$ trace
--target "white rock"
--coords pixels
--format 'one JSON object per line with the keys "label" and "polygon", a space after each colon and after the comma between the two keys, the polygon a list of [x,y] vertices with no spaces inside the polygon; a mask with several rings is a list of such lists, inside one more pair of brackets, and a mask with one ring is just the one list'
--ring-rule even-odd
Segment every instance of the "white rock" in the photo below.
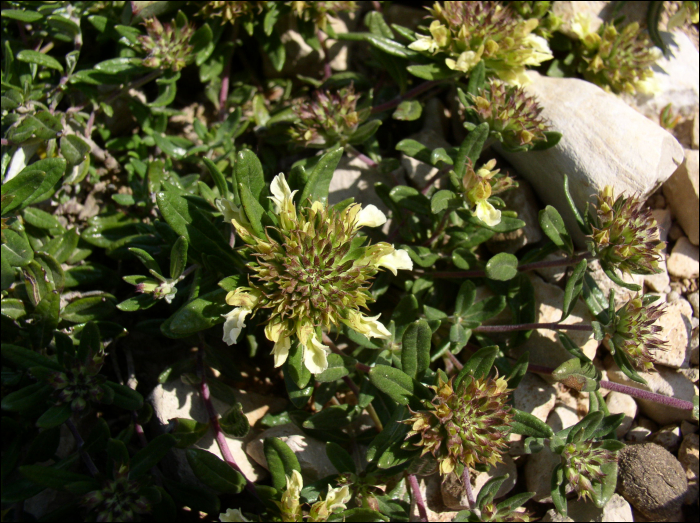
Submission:
{"label": "white rock", "polygon": [[[611,357],[607,357],[605,362],[610,381],[686,401],[692,402],[694,396],[698,394],[698,388],[680,372],[659,365],[656,372],[639,372],[642,377],[648,383],[645,385],[632,381],[618,369]],[[689,410],[684,410],[647,400],[636,398],[637,403],[644,414],[661,425],[665,425],[691,418],[693,413]]]}
{"label": "white rock", "polygon": [[695,292],[691,293],[687,296],[688,301],[691,305],[693,309],[693,315],[697,318],[700,314],[700,305],[699,294],[697,290]]}
{"label": "white rock", "polygon": [[[171,418],[186,418],[205,423],[209,421],[208,415],[198,392],[192,387],[177,380],[155,386],[149,398],[154,410],[154,418],[163,426],[167,426]],[[280,398],[274,398],[239,390],[235,390],[237,400],[241,403],[243,412],[249,420],[251,426],[266,413],[271,410],[275,411],[284,406],[285,401]],[[247,479],[255,482],[266,478],[267,472],[250,459],[243,449],[245,443],[256,437],[256,431],[252,429],[246,438],[241,439],[225,436],[228,446],[237,464]],[[189,466],[183,449],[172,449],[176,459],[173,465],[174,473],[181,479],[191,482],[197,481]],[[202,439],[197,442],[196,446],[221,457],[221,453],[211,430]],[[220,414],[224,413],[231,407],[213,396],[212,400],[215,410]]]}
{"label": "white rock", "polygon": [[[419,490],[424,501],[429,522],[448,522],[453,520],[457,513],[456,511],[452,511],[444,504],[441,491],[441,485],[442,481],[440,475],[436,473],[429,476],[418,477]],[[411,500],[409,521],[421,521],[419,514],[417,505],[415,502],[415,498],[412,494],[409,499]]]}
{"label": "white rock", "polygon": [[[513,459],[506,453],[503,457],[503,462],[491,467],[489,471],[470,475],[473,495],[477,497],[481,489],[486,482],[495,477],[509,475],[508,479],[503,482],[500,487],[494,498],[495,499],[501,498],[510,492],[515,485],[517,480],[517,469]],[[454,474],[450,474],[441,485],[442,498],[445,506],[452,510],[461,510],[468,509],[469,505],[465,490],[460,479]]]}
{"label": "white rock", "polygon": [[[529,351],[530,355],[529,359],[530,363],[555,368],[573,357],[563,346],[558,339],[557,331],[545,329],[536,329],[525,343],[510,351],[514,357],[518,357],[525,351]],[[559,287],[545,282],[536,275],[529,275],[534,288],[535,299],[537,306],[535,322],[542,323],[556,322],[560,320],[564,294],[563,290]],[[570,330],[565,332],[571,339],[589,358],[594,359],[599,343],[594,339],[592,332]],[[571,314],[564,320],[564,324],[575,324],[584,323],[588,324],[595,319],[590,313],[587,307],[582,300],[578,300]]]}
{"label": "white rock", "polygon": [[612,414],[624,414],[625,416],[621,424],[616,430],[617,439],[623,439],[631,427],[637,412],[637,405],[634,399],[629,395],[613,391],[606,397],[606,404],[611,415]]}
{"label": "white rock", "polygon": [[688,489],[685,500],[685,504],[692,505],[697,503],[699,490],[698,477],[699,462],[700,456],[699,443],[700,437],[696,434],[689,434],[684,437],[679,451],[678,458],[685,471],[688,482]]}
{"label": "white rock", "polygon": [[654,351],[653,355],[655,362],[668,367],[677,368],[687,366],[690,360],[690,344],[692,309],[689,303],[685,300],[681,298],[666,305],[665,312],[656,322],[663,329],[659,337],[667,342],[667,350],[658,350]]}
{"label": "white rock", "polygon": [[662,56],[653,67],[660,91],[652,95],[637,94],[631,102],[638,110],[656,122],[663,108],[671,102],[674,114],[681,114],[687,117],[691,117],[697,108],[700,94],[700,64],[698,51],[690,38],[679,29],[671,33],[661,31],[660,36],[669,49],[668,56]]}
{"label": "white rock", "polygon": [[506,209],[517,212],[519,218],[526,223],[525,227],[508,233],[500,233],[493,236],[487,243],[488,248],[493,252],[503,252],[514,253],[526,245],[538,242],[544,237],[539,225],[539,205],[529,183],[522,179],[518,181],[519,187],[505,192],[500,195],[506,205]]}
{"label": "white rock", "polygon": [[[567,516],[564,516],[558,513],[556,509],[549,509],[541,520],[544,523],[570,523],[576,521]],[[578,3],[577,1],[573,3]]]}
{"label": "white rock", "polygon": [[577,38],[576,34],[571,30],[571,25],[576,14],[588,16],[591,22],[591,31],[597,31],[604,21],[599,15],[609,2],[603,1],[559,1],[552,4],[552,13],[560,18],[562,22],[559,30],[571,38]]}
{"label": "white rock", "polygon": [[694,117],[692,131],[691,147],[694,149],[698,149],[699,143],[699,135],[700,131],[699,127],[700,121],[700,114],[696,110]]}
{"label": "white rock", "polygon": [[[531,499],[540,503],[551,503],[551,482],[552,472],[556,465],[561,464],[561,457],[551,451],[546,444],[540,452],[530,455],[524,467],[525,484],[527,492],[534,492],[535,496]],[[567,492],[572,490],[570,483],[567,487]]]}
{"label": "white rock", "polygon": [[586,81],[570,78],[549,78],[530,72],[533,83],[525,87],[527,92],[537,97],[543,109],[542,116],[550,121],[552,129],[562,133],[563,137],[557,146],[545,151],[532,151],[526,154],[505,152],[497,145],[497,149],[515,168],[517,172],[531,183],[537,194],[544,202],[557,208],[564,218],[568,230],[578,246],[585,246],[585,241],[566,202],[563,187],[564,174],[568,175],[573,199],[582,213],[587,202],[594,202],[596,194],[606,185],[614,183],[616,194],[623,193],[629,194],[640,193],[644,199],[671,176],[683,159],[683,148],[672,135],[634,110],[619,98]]}
{"label": "white rock", "polygon": [[691,243],[698,246],[699,238],[699,169],[698,150],[685,150],[685,161],[663,185],[663,192],[676,219],[686,233]]}
{"label": "white rock", "polygon": [[245,449],[248,455],[261,466],[268,470],[268,465],[264,453],[264,440],[269,437],[276,437],[286,443],[295,454],[299,462],[302,474],[310,482],[318,480],[332,474],[336,475],[337,471],[327,456],[325,448],[325,443],[305,435],[302,430],[291,423],[270,428],[259,434],[256,438],[249,441]]}
{"label": "white rock", "polygon": [[698,246],[692,245],[686,237],[682,237],[677,242],[672,251],[671,256],[667,259],[668,270],[671,275],[684,279],[692,279],[696,278],[700,275],[699,250]]}
{"label": "white rock", "polygon": [[[350,157],[346,154],[341,159],[330,182],[328,202],[334,204],[349,198],[354,198],[356,203],[360,203],[364,206],[373,204],[388,216],[389,210],[376,193],[373,184],[380,182],[392,187],[397,184],[390,174],[381,173],[378,168],[370,167],[357,157]],[[389,221],[381,228],[385,234],[389,231],[390,225]],[[403,182],[402,177],[399,172],[399,181]]]}
{"label": "white rock", "polygon": [[[402,153],[401,156],[401,163],[405,170],[407,179],[412,181],[417,187],[422,189],[426,184],[430,180],[438,173],[438,168],[419,161]],[[408,138],[415,140],[431,150],[439,148],[447,148],[451,147],[440,130],[425,128]],[[435,183],[435,187],[442,187],[446,182],[446,177]]]}
{"label": "white rock", "polygon": [[[611,290],[615,290],[615,308],[618,309],[632,298],[639,293],[620,286],[613,282],[604,272],[597,260],[594,260],[588,263],[590,269],[589,273],[605,296],[609,296]],[[621,274],[624,282],[642,285],[644,281],[644,276],[640,275]]]}
{"label": "white rock", "polygon": [[582,500],[569,500],[567,507],[567,512],[569,517],[573,518],[573,521],[580,522],[634,522],[631,505],[619,494],[614,494],[603,508],[598,508],[593,503]]}
{"label": "white rock", "polygon": [[554,432],[558,432],[565,428],[572,426],[579,422],[581,418],[575,410],[563,405],[560,405],[555,407],[553,411],[549,415],[547,419],[547,424],[551,427]]}
{"label": "white rock", "polygon": [[[530,373],[527,373],[513,393],[514,408],[530,413],[542,421],[546,421],[549,414],[555,406],[556,398],[556,388],[538,376]],[[510,446],[509,452],[512,456],[525,454],[523,446],[524,438],[520,435],[512,434],[509,436]]]}
{"label": "white rock", "polygon": [[[659,265],[662,270],[660,273],[643,276],[644,282],[647,287],[653,291],[661,292],[669,285],[670,281],[667,269],[665,255]],[[664,242],[668,242],[668,233],[672,225],[672,215],[670,209],[653,209],[652,213],[658,225],[659,235],[660,240]]]}
{"label": "white rock", "polygon": [[668,425],[663,427],[648,437],[648,441],[662,446],[670,452],[675,453],[681,442],[681,431],[679,425]]}
{"label": "white rock", "polygon": [[645,442],[650,435],[658,429],[658,425],[650,419],[641,416],[638,421],[634,423],[631,430],[626,434],[626,440],[630,442],[637,443]]}

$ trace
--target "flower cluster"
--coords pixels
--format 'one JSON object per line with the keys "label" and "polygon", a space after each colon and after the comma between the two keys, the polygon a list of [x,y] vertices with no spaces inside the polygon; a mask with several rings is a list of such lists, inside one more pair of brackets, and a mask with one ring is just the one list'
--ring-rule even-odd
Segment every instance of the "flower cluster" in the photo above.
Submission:
{"label": "flower cluster", "polygon": [[319,90],[314,92],[311,99],[298,103],[294,108],[294,113],[298,119],[290,130],[290,135],[294,141],[306,147],[329,148],[336,144],[344,145],[350,136],[369,115],[369,110],[358,111],[356,106],[360,97],[351,85],[335,92],[327,90]]}
{"label": "flower cluster", "polygon": [[372,278],[382,266],[395,274],[398,269],[412,269],[412,262],[407,252],[384,242],[365,246],[357,234],[362,226],[376,227],[385,223],[387,217],[372,204],[362,209],[359,204],[330,207],[326,203],[315,202],[309,207],[295,208],[293,200],[296,191],[292,192],[281,173],[273,180],[271,188],[274,211],[278,219],[278,228],[268,228],[264,239],[255,235],[241,210],[228,201],[220,200],[219,204],[226,220],[231,222],[242,239],[250,246],[257,261],[248,265],[252,271],[248,287],[240,287],[226,295],[226,302],[235,308],[225,316],[224,341],[230,345],[235,343],[248,315],[254,314],[260,309],[270,309],[271,315],[265,329],[266,338],[275,343],[273,350],[276,367],[282,365],[288,355],[294,335],[304,348],[304,363],[311,372],[318,373],[326,369],[328,348],[321,341],[321,329],[328,329],[341,323],[368,337],[389,338],[391,334],[377,318],[365,316],[358,310],[374,300],[368,290]]}
{"label": "flower cluster", "polygon": [[595,213],[590,213],[589,220],[592,232],[589,236],[588,247],[604,266],[620,269],[623,273],[648,274],[658,273],[662,271],[659,265],[664,247],[664,242],[660,241],[657,223],[649,209],[644,207],[643,203],[638,197],[626,197],[621,195],[614,199],[612,186],[606,186],[598,196],[598,206],[594,205]]}
{"label": "flower cluster", "polygon": [[636,367],[640,369],[648,370],[653,368],[652,350],[665,350],[666,342],[655,335],[663,329],[658,325],[654,325],[657,319],[663,315],[664,311],[663,304],[653,306],[641,297],[635,296],[615,312],[606,334],[616,350],[622,350]]}
{"label": "flower cluster", "polygon": [[656,89],[652,67],[660,56],[660,50],[654,46],[646,33],[641,31],[638,22],[631,23],[621,28],[612,23],[603,24],[596,32],[592,31],[590,18],[585,15],[577,14],[571,28],[579,39],[578,52],[581,58],[578,68],[587,80],[615,93],[625,92],[632,94],[638,91],[644,93],[653,93]]}
{"label": "flower cluster", "polygon": [[[303,520],[302,513],[302,509],[299,498],[303,485],[303,480],[300,473],[296,470],[292,470],[292,476],[286,476],[286,488],[282,495],[281,501],[276,503],[280,509],[281,516],[283,521],[292,521],[299,522]],[[328,484],[328,491],[325,499],[317,502],[312,505],[309,511],[309,517],[308,521],[315,522],[321,522],[326,521],[331,514],[346,509],[346,503],[350,500],[351,496],[348,485],[338,488],[333,488]]]}
{"label": "flower cluster", "polygon": [[136,514],[145,514],[151,511],[152,502],[143,494],[141,482],[128,479],[129,469],[127,465],[121,465],[115,474],[115,478],[111,480],[106,480],[102,489],[90,492],[82,498],[81,504],[89,510],[95,510],[97,516],[95,520],[99,522],[118,521],[133,521]]}
{"label": "flower cluster", "polygon": [[91,349],[82,361],[68,355],[64,356],[65,362],[65,367],[63,371],[55,371],[48,378],[48,382],[54,390],[54,399],[60,404],[70,404],[72,412],[82,412],[90,402],[94,403],[100,401],[105,393],[104,383],[107,379],[98,373],[105,362],[105,354],[101,347],[96,355]]}
{"label": "flower cluster", "polygon": [[345,12],[352,12],[356,10],[358,6],[356,1],[291,1],[290,3],[293,11],[297,17],[306,20],[313,20],[317,27],[325,31],[328,23],[328,16],[338,17],[338,13]]}
{"label": "flower cluster", "polygon": [[433,410],[415,412],[411,409],[412,417],[402,422],[411,426],[406,439],[418,434],[422,438],[415,445],[423,447],[422,455],[430,452],[438,460],[440,473],[445,476],[459,466],[469,467],[478,463],[494,465],[501,462],[501,452],[507,445],[508,427],[512,419],[507,403],[509,391],[505,379],[475,379],[468,375],[455,387],[453,378],[446,382],[440,379],[437,386],[433,387],[437,396],[432,400]]}
{"label": "flower cluster", "polygon": [[587,441],[567,442],[561,454],[563,463],[564,473],[566,478],[576,491],[579,499],[588,497],[592,499],[592,494],[594,490],[594,484],[601,482],[606,475],[602,470],[603,465],[617,461],[616,453],[601,447],[602,442]]}
{"label": "flower cluster", "polygon": [[477,96],[469,95],[472,103],[471,108],[479,123],[488,122],[490,134],[495,136],[507,149],[517,149],[528,148],[536,143],[547,140],[544,132],[548,130],[548,125],[540,115],[542,110],[534,97],[527,95],[522,87],[510,86],[498,80],[492,80],[485,88],[480,90]]}
{"label": "flower cluster", "polygon": [[139,42],[143,51],[149,54],[143,61],[144,66],[156,69],[170,69],[174,71],[178,71],[184,68],[193,56],[193,48],[190,42],[195,32],[194,26],[188,23],[181,27],[168,24],[163,25],[157,18],[153,17],[144,21],[147,34],[139,37]]}
{"label": "flower cluster", "polygon": [[213,16],[222,18],[224,21],[232,24],[239,18],[257,13],[261,13],[267,4],[267,1],[210,1],[205,3],[200,12],[205,17],[209,17]]}
{"label": "flower cluster", "polygon": [[521,84],[529,82],[524,73],[526,66],[537,66],[553,57],[545,39],[532,33],[538,26],[537,18],[522,20],[508,8],[497,2],[482,2],[454,1],[441,4],[436,2],[430,12],[433,19],[429,27],[430,36],[424,35],[409,45],[410,49],[435,55],[439,53],[445,56],[444,61],[448,68],[464,73],[469,73],[482,59],[485,63],[487,74],[495,74],[504,81]]}
{"label": "flower cluster", "polygon": [[509,4],[514,10],[519,15],[525,20],[533,18],[539,19],[539,26],[535,29],[535,33],[548,40],[552,37],[552,35],[561,25],[562,19],[554,14],[551,10],[553,2],[549,1],[529,0],[531,1],[514,1]]}
{"label": "flower cluster", "polygon": [[484,504],[480,511],[480,516],[479,521],[484,522],[499,522],[526,523],[531,521],[531,514],[523,510],[516,510],[504,503],[505,506],[499,508],[499,504],[492,502]]}
{"label": "flower cluster", "polygon": [[475,171],[470,160],[468,158],[465,174],[461,181],[460,191],[463,195],[471,211],[483,222],[489,226],[495,226],[501,222],[501,211],[495,208],[488,200],[491,196],[502,192],[514,186],[515,182],[508,175],[499,175],[499,169],[494,169],[496,165],[496,160],[492,159]]}

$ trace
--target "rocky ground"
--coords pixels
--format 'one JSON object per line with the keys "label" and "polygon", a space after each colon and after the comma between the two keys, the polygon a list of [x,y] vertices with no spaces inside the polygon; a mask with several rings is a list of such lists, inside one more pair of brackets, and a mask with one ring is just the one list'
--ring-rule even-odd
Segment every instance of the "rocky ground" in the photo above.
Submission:
{"label": "rocky ground", "polygon": [[[667,245],[664,273],[636,278],[646,293],[656,293],[668,307],[660,322],[670,350],[658,355],[658,371],[645,374],[646,387],[630,381],[618,370],[608,352],[586,332],[572,332],[575,341],[611,381],[690,401],[698,394],[698,273],[698,81],[699,75],[697,39],[682,32],[664,35],[672,53],[660,61],[657,73],[663,90],[655,98],[640,97],[623,99],[579,79],[541,77],[534,72],[529,91],[537,95],[553,128],[564,134],[560,145],[550,150],[522,155],[492,151],[503,168],[509,163],[521,186],[503,198],[529,224],[525,229],[490,240],[491,252],[514,252],[544,240],[536,215],[547,203],[559,208],[571,231],[578,231],[563,202],[562,174],[569,175],[574,197],[581,208],[605,184],[614,184],[616,192],[639,193],[653,211]],[[689,413],[614,392],[604,391],[609,412],[626,414],[616,434],[630,445],[621,452],[618,492],[603,510],[583,501],[569,501],[569,519],[558,516],[551,505],[550,478],[555,458],[548,450],[525,456],[518,436],[503,464],[472,478],[476,492],[490,476],[509,474],[498,495],[532,490],[536,495],[526,508],[544,521],[677,521],[698,519],[698,426]],[[228,439],[237,462],[251,481],[268,476],[261,440],[277,435],[295,451],[306,476],[320,478],[334,471],[325,453],[325,446],[288,423],[265,429],[254,429],[245,440]],[[579,393],[529,374],[515,393],[515,405],[547,422],[555,431],[575,424],[588,412],[588,393]],[[387,178],[356,159],[344,159],[331,184],[331,202],[354,196],[361,202],[383,206],[372,190],[373,183]],[[150,398],[158,421],[163,424],[178,416],[206,422],[206,414],[192,398],[192,387],[178,381],[156,387]],[[432,521],[450,521],[458,510],[465,508],[464,494],[458,485],[434,475],[420,478]],[[531,275],[539,305],[537,322],[558,321],[562,301],[564,269],[550,269]],[[445,136],[451,134],[457,105],[434,100],[428,105],[426,127],[413,137],[429,147],[449,146]],[[522,350],[530,350],[530,362],[555,366],[569,358],[552,331],[536,331]],[[254,428],[264,415],[284,408],[285,399],[240,391],[244,412]],[[435,173],[427,166],[403,157],[400,171],[392,173],[420,186]],[[659,125],[659,111],[670,101],[682,121],[670,132]],[[604,291],[614,288],[620,304],[631,292],[616,286],[598,269],[592,274]],[[182,450],[171,472],[194,480]],[[569,318],[572,323],[594,319],[581,302]],[[558,4],[580,4],[597,14],[606,2],[562,2]],[[406,7],[387,16],[410,18],[416,14]],[[211,438],[199,443],[208,450],[220,454]],[[584,246],[582,236],[574,238],[580,249]],[[498,323],[509,321],[506,316],[497,318]],[[335,58],[348,60],[341,52]]]}

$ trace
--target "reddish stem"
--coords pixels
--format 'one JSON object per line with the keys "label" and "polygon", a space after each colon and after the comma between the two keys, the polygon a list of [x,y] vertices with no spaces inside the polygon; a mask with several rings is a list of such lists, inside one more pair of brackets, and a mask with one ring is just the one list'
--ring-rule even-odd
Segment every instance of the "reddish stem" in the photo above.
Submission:
{"label": "reddish stem", "polygon": [[378,164],[370,158],[359,151],[349,144],[345,146],[347,152],[353,155],[362,161],[367,165],[372,168],[378,167]]}
{"label": "reddish stem", "polygon": [[427,512],[422,495],[421,495],[417,478],[411,473],[408,477],[409,482],[415,502],[417,506],[421,522],[428,522],[428,517]]}
{"label": "reddish stem", "polygon": [[687,401],[659,394],[629,386],[604,380],[600,380],[600,387],[613,391],[620,392],[639,399],[643,399],[683,410],[693,410],[694,406],[692,402]]}
{"label": "reddish stem", "polygon": [[549,323],[527,323],[527,324],[480,326],[471,330],[474,332],[508,332],[529,330],[538,329],[561,330],[592,331],[593,329],[591,325],[583,324],[571,324]]}
{"label": "reddish stem", "polygon": [[476,505],[474,494],[471,487],[469,467],[465,466],[463,473],[463,482],[465,486],[465,490],[470,509],[474,509]]}

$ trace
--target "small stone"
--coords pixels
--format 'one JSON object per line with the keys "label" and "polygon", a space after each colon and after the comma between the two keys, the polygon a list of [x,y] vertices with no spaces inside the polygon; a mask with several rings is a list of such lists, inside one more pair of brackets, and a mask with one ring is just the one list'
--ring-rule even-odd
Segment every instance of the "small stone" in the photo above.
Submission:
{"label": "small stone", "polygon": [[518,386],[513,392],[513,397],[514,407],[520,410],[531,414],[542,421],[546,421],[555,404],[555,399],[556,389],[538,376],[527,372]]}
{"label": "small stone", "polygon": [[672,251],[671,255],[667,261],[668,270],[671,275],[680,278],[696,279],[700,274],[700,270],[699,251],[698,246],[692,245],[686,237],[682,237],[677,242]]}
{"label": "small stone", "polygon": [[[665,255],[659,263],[661,272],[648,275],[643,275],[643,279],[646,286],[653,291],[661,292],[669,285],[670,281],[667,268]],[[656,209],[651,212],[658,224],[659,232],[659,240],[666,242],[668,238],[668,233],[672,225],[671,212],[667,209]]]}
{"label": "small stone", "polygon": [[638,421],[634,423],[632,429],[627,433],[626,437],[627,441],[634,443],[640,443],[645,442],[650,435],[658,429],[658,425],[650,419],[641,416]]}
{"label": "small stone", "polygon": [[671,210],[667,209],[652,209],[652,214],[657,223],[659,234],[659,239],[664,242],[668,241],[668,235],[673,223]]}
{"label": "small stone", "polygon": [[677,221],[683,229],[692,244],[698,245],[699,239],[699,181],[698,150],[689,150],[685,150],[685,161],[663,185],[664,194]]}
{"label": "small stone", "polygon": [[679,446],[681,441],[681,431],[679,425],[669,425],[662,428],[649,436],[648,441],[660,445],[670,452],[675,453]]}
{"label": "small stone", "polygon": [[[659,365],[656,372],[639,372],[640,376],[646,381],[646,386],[631,380],[616,366],[611,356],[607,356],[605,362],[608,375],[610,381],[622,384],[636,388],[687,401],[692,402],[694,396],[698,394],[698,388],[680,372]],[[643,399],[636,399],[641,411],[650,418],[661,425],[666,425],[692,418],[692,411],[684,410]]]}
{"label": "small stone", "polygon": [[550,413],[547,419],[547,423],[555,433],[574,425],[579,422],[581,418],[576,411],[568,407],[561,405],[559,405]]}
{"label": "small stone", "polygon": [[[563,279],[566,273],[567,266],[556,266],[558,267],[541,268],[535,269],[535,272],[547,282],[553,284],[559,284]],[[559,261],[566,258],[563,254],[553,253],[546,256],[543,261],[547,262],[552,261]]]}
{"label": "small stone", "polygon": [[687,297],[688,302],[690,303],[693,309],[693,316],[697,318],[700,316],[699,309],[700,311],[699,295],[699,291],[692,292]]}
{"label": "small stone", "polygon": [[[401,163],[405,170],[407,179],[412,181],[418,188],[422,189],[426,184],[430,180],[438,173],[439,169],[402,153],[401,156]],[[440,131],[424,128],[419,132],[409,137],[409,138],[417,141],[431,150],[438,148],[447,148],[451,147]],[[438,188],[445,184],[445,177],[434,184]]]}
{"label": "small stone", "polygon": [[690,434],[695,434],[698,430],[697,424],[687,420],[682,421],[680,426],[681,430],[681,433],[684,437]]}
{"label": "small stone", "polygon": [[634,399],[629,395],[614,391],[613,391],[606,397],[606,404],[611,415],[612,414],[624,414],[625,416],[616,430],[617,439],[623,439],[630,429],[631,427],[637,412],[637,405]]}
{"label": "small stone", "polygon": [[677,222],[674,222],[672,226],[669,230],[669,239],[674,242],[684,236],[683,230],[682,229],[678,224]]}
{"label": "small stone", "polygon": [[676,301],[680,299],[680,293],[677,291],[673,290],[667,294],[667,298],[666,299],[667,303],[671,303]]}
{"label": "small stone", "polygon": [[310,482],[320,479],[332,474],[336,475],[337,471],[327,456],[325,448],[325,443],[305,435],[299,428],[292,424],[287,424],[274,427],[264,431],[256,438],[248,442],[245,450],[247,454],[261,466],[268,470],[268,465],[264,453],[264,439],[271,437],[276,437],[285,442],[296,455],[300,465],[302,474]]}
{"label": "small stone", "polygon": [[689,505],[693,505],[697,503],[699,490],[698,477],[699,460],[700,456],[699,444],[700,438],[697,433],[689,434],[684,437],[679,451],[678,458],[682,466],[685,471],[688,482],[688,491],[685,498],[685,504]]}
{"label": "small stone", "polygon": [[618,456],[619,469],[618,482],[618,490],[643,516],[660,521],[670,521],[679,520],[679,515],[688,487],[685,471],[682,466],[675,457],[661,446],[650,443],[631,445],[620,450]]}
{"label": "small stone", "polygon": [[563,176],[568,175],[572,197],[580,212],[584,212],[587,202],[594,202],[599,191],[614,180],[615,193],[636,194],[645,199],[673,174],[684,158],[682,147],[672,135],[627,105],[623,100],[591,83],[579,79],[546,77],[529,71],[532,83],[525,86],[526,93],[537,97],[543,110],[542,115],[563,136],[557,146],[543,151],[531,151],[527,154],[505,152],[498,144],[494,146],[511,164],[520,175],[531,183],[536,194],[545,204],[553,205],[560,212],[575,243],[580,247],[585,247],[585,239],[578,227],[563,192]]}
{"label": "small stone", "polygon": [[[452,511],[444,504],[441,489],[442,480],[439,474],[433,474],[429,476],[418,477],[419,490],[424,501],[429,522],[451,522],[458,512]],[[420,521],[417,504],[415,502],[415,496],[410,495],[411,502],[410,509],[410,521]]]}
{"label": "small stone", "polygon": [[692,368],[687,368],[679,369],[680,374],[681,373],[688,379],[693,383],[697,383],[700,377],[700,369],[696,367]]}
{"label": "small stone", "polygon": [[614,494],[603,508],[598,508],[593,503],[582,500],[569,500],[567,506],[567,515],[577,522],[633,522],[632,506],[621,496],[617,494]]}
{"label": "small stone", "polygon": [[[570,517],[561,515],[556,509],[551,509],[546,512],[544,517],[540,520],[544,523],[568,523],[576,521]],[[572,3],[577,3],[576,1]]]}
{"label": "small stone", "polygon": [[675,300],[671,300],[669,295],[668,303],[662,316],[655,322],[662,327],[660,338],[667,341],[666,350],[654,350],[653,357],[656,363],[669,367],[676,368],[687,366],[690,360],[690,344],[692,308],[687,301],[679,297]]}
{"label": "small stone", "polygon": [[[551,483],[552,471],[557,465],[561,463],[561,457],[550,450],[546,444],[540,452],[530,455],[524,467],[525,484],[527,491],[536,493],[532,500],[541,503],[552,503],[551,490]],[[570,483],[567,487],[567,492],[572,490]]]}
{"label": "small stone", "polygon": [[506,209],[517,212],[517,216],[526,223],[525,227],[508,233],[498,233],[487,241],[487,247],[494,253],[503,252],[514,253],[526,245],[539,242],[544,237],[539,225],[539,205],[529,183],[522,179],[518,181],[518,187],[507,191],[500,195],[506,205]]}

